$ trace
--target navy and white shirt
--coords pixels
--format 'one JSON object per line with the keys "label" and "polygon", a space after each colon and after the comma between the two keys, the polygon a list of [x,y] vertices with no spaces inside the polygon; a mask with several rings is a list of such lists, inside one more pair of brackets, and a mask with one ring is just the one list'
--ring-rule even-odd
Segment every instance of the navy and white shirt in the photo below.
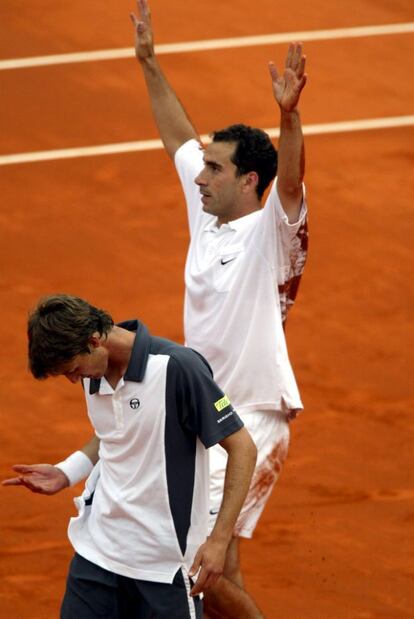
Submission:
{"label": "navy and white shirt", "polygon": [[214,382],[211,370],[204,358],[194,351],[167,340],[151,336],[143,324],[135,320],[122,323],[118,326],[137,332],[127,371],[114,389],[105,379],[84,379],[84,389],[89,416],[100,442],[100,459],[87,481],[83,495],[74,500],[80,513],[70,521],[68,533],[75,550],[86,559],[114,573],[137,579],[171,583],[179,567],[189,570],[197,550],[207,537],[209,472],[207,448],[242,428],[243,424],[227,398]]}

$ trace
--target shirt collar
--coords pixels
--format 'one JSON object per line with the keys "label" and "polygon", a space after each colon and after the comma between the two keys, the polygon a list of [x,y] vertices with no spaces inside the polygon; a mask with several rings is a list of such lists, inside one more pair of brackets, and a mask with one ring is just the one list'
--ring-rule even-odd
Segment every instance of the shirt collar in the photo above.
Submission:
{"label": "shirt collar", "polygon": [[[151,343],[151,336],[146,326],[138,320],[131,320],[118,323],[117,326],[136,333],[128,366],[123,378],[125,381],[142,382],[145,375]],[[90,378],[90,382],[89,391],[91,395],[99,392],[101,379]]]}
{"label": "shirt collar", "polygon": [[207,223],[204,228],[204,231],[210,231],[215,233],[219,231],[223,226],[227,226],[231,230],[238,231],[242,231],[245,227],[249,226],[252,221],[259,216],[259,212],[260,214],[262,210],[261,208],[246,215],[231,221],[219,227],[217,225],[217,218],[215,217],[211,219]]}

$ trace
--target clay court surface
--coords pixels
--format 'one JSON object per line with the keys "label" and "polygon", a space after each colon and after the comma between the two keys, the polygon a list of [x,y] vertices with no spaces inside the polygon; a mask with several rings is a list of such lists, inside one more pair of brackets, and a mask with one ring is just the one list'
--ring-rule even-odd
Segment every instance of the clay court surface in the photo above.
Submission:
{"label": "clay court surface", "polygon": [[[253,540],[242,545],[247,586],[269,619],[408,619],[414,616],[414,511],[412,321],[413,293],[413,125],[306,136],[311,243],[309,260],[297,302],[288,322],[288,344],[306,409],[293,426],[288,462]],[[172,164],[162,150],[145,151],[0,166],[1,338],[2,425],[1,478],[9,477],[12,463],[58,462],[90,438],[81,389],[62,379],[37,382],[26,372],[26,313],[41,295],[58,291],[76,294],[111,311],[116,319],[140,317],[154,333],[182,341],[183,264],[188,240],[183,200]],[[1,70],[0,155],[157,139],[141,75],[132,58]],[[413,115],[413,33],[307,41],[309,81],[301,100],[304,125]],[[35,496],[20,488],[1,488],[0,611],[1,619],[53,619],[57,616],[71,550],[65,531],[78,487],[53,497]],[[157,44],[266,34],[414,22],[413,2],[368,0],[292,2],[286,0],[169,2],[152,0]],[[265,128],[279,125],[267,73],[267,60],[284,61],[285,43],[162,55],[161,63],[201,134],[237,121]],[[133,32],[128,18],[133,2],[2,0],[0,11],[1,23],[0,60],[132,46]]]}

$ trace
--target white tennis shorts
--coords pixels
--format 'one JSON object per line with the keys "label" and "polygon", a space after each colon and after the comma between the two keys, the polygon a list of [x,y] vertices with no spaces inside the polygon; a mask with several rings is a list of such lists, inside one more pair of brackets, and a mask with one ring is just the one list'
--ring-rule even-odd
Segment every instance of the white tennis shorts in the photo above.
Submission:
{"label": "white tennis shorts", "polygon": [[[244,413],[238,412],[257,447],[257,459],[256,466],[248,493],[235,527],[234,535],[240,537],[251,538],[254,530],[281,471],[282,466],[286,458],[289,444],[289,424],[286,413],[281,411],[256,411]],[[211,532],[221,505],[227,459],[227,452],[218,444],[209,449],[210,467],[210,505],[209,532]]]}

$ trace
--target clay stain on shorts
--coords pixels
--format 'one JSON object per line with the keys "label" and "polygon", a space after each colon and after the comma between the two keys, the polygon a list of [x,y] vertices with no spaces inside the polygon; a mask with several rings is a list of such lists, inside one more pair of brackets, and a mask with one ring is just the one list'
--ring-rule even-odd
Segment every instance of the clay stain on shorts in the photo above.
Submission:
{"label": "clay stain on shorts", "polygon": [[281,440],[274,448],[260,465],[256,468],[251,485],[249,489],[247,497],[236,527],[236,532],[242,530],[249,515],[249,509],[260,504],[264,505],[271,492],[273,487],[279,476],[283,464],[286,459],[288,450],[288,440]]}
{"label": "clay stain on shorts", "polygon": [[284,441],[280,441],[274,448],[255,472],[249,492],[249,498],[255,502],[260,502],[266,497],[279,476],[282,467],[287,455],[288,443]]}

